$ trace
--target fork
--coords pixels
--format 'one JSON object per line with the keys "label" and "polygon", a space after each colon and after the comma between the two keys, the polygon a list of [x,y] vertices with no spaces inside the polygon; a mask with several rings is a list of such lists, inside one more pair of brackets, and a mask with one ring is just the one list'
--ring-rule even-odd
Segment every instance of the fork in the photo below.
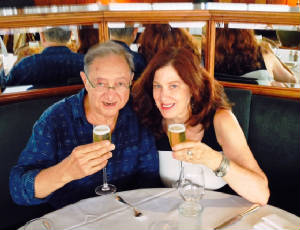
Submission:
{"label": "fork", "polygon": [[118,195],[115,196],[116,200],[117,200],[131,207],[132,208],[134,212],[134,216],[137,217],[141,216],[143,214],[132,205],[125,201],[123,198]]}

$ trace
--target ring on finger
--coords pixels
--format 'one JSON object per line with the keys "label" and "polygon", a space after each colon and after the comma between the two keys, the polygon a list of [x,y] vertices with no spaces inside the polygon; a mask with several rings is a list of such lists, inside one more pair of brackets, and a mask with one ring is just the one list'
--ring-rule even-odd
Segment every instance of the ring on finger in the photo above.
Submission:
{"label": "ring on finger", "polygon": [[188,151],[187,149],[187,154],[190,160],[191,159],[192,159],[193,156],[193,152],[189,149]]}

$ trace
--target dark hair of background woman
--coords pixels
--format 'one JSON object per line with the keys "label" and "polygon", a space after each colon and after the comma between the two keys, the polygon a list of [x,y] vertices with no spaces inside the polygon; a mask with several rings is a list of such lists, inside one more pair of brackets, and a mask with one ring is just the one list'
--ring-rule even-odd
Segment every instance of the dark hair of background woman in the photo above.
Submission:
{"label": "dark hair of background woman", "polygon": [[223,73],[235,75],[242,75],[246,73],[261,69],[264,62],[262,54],[264,51],[262,47],[257,43],[253,30],[244,29],[240,29],[218,28],[216,31],[215,58],[215,73]]}
{"label": "dark hair of background woman", "polygon": [[201,58],[201,45],[186,29],[182,28],[173,28],[168,24],[149,24],[145,25],[145,29],[139,37],[138,41],[139,47],[138,52],[142,54],[145,58],[148,64],[152,58],[159,50],[168,47],[172,46],[177,47],[185,47],[191,49],[195,54]]}

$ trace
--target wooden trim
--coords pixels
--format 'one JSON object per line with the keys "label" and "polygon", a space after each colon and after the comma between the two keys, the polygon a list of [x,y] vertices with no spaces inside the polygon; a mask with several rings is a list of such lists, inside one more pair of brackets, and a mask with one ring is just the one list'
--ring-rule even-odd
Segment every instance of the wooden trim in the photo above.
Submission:
{"label": "wooden trim", "polygon": [[65,86],[52,88],[42,89],[33,89],[33,90],[16,93],[13,93],[1,94],[0,99],[0,105],[17,102],[29,100],[40,98],[52,97],[57,96],[66,96],[77,93],[80,90],[85,86],[81,85],[73,85],[71,86]]}
{"label": "wooden trim", "polygon": [[71,25],[78,25],[98,23],[103,21],[103,12],[73,12],[71,13],[60,13],[52,14],[54,13],[44,14],[21,15],[15,16],[0,16],[0,28],[11,28],[34,27],[50,26]]}
{"label": "wooden trim", "polygon": [[211,20],[223,22],[229,23],[228,22],[251,23],[270,24],[293,25],[299,25],[300,23],[300,13],[298,12],[261,12],[239,11],[229,11],[216,10],[212,11],[208,11],[211,16]]}
{"label": "wooden trim", "polygon": [[184,10],[180,11],[104,11],[104,20],[108,22],[133,22],[156,23],[165,23],[175,21],[206,21],[210,19],[209,11],[203,10],[204,11],[194,10]]}
{"label": "wooden trim", "polygon": [[109,40],[109,31],[107,22],[103,22],[99,24],[99,42],[104,42],[108,40]]}
{"label": "wooden trim", "polygon": [[208,21],[207,26],[206,37],[207,35],[206,42],[206,52],[205,59],[206,67],[211,76],[214,76],[214,70],[215,52],[215,40],[216,30],[216,26],[214,21]]}
{"label": "wooden trim", "polygon": [[268,86],[256,85],[247,84],[235,83],[220,81],[221,84],[225,87],[239,88],[244,89],[251,90],[253,94],[268,96],[275,97],[286,98],[291,99],[300,100],[300,89],[290,88],[285,88]]}

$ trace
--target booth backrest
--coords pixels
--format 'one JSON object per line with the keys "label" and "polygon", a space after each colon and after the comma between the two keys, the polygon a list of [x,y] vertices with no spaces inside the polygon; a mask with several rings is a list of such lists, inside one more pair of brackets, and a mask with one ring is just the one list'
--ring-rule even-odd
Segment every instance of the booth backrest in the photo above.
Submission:
{"label": "booth backrest", "polygon": [[32,128],[34,123],[39,117],[45,109],[63,97],[63,96],[59,97],[53,97],[13,103],[0,106],[0,137],[1,155],[0,178],[0,186],[1,190],[0,195],[0,202],[2,211],[1,218],[0,230],[8,229],[11,230],[19,227],[29,220],[42,215],[52,209],[46,205],[33,206],[27,207],[14,204],[9,193],[9,173],[12,166],[16,163],[19,156],[26,144],[31,134]]}
{"label": "booth backrest", "polygon": [[246,137],[247,139],[248,137],[249,124],[250,114],[250,108],[251,104],[252,92],[249,90],[240,89],[236,88],[225,88],[225,92],[229,100],[233,103],[232,110],[238,120],[240,125],[243,130]]}
{"label": "booth backrest", "polygon": [[266,174],[269,181],[270,195],[269,204],[273,205],[300,216],[300,124],[300,101],[296,100],[257,95],[252,95],[250,91],[241,89],[225,88],[225,91],[230,101],[235,104],[232,109],[238,120],[245,134],[248,139],[248,143],[253,154],[260,166]]}
{"label": "booth backrest", "polygon": [[300,102],[297,100],[284,99],[257,95],[253,95],[251,104],[250,115],[249,134],[248,143],[256,159],[268,177],[270,190],[271,193],[269,203],[300,216],[300,129]]}

